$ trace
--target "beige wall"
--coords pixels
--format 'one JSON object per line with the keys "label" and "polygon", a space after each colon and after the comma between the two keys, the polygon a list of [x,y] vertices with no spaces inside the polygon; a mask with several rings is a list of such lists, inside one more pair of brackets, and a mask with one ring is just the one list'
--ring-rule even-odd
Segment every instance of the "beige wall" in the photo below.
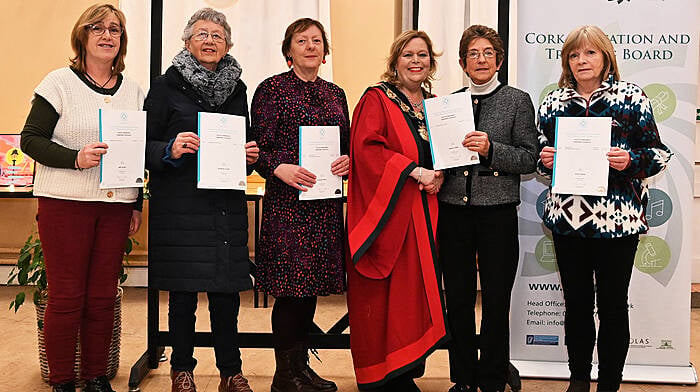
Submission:
{"label": "beige wall", "polygon": [[[0,133],[20,133],[28,112],[33,89],[47,72],[66,65],[72,53],[69,40],[71,28],[84,9],[96,2],[87,0],[55,0],[21,1],[1,0],[0,8],[0,71]],[[395,27],[398,20],[400,28],[400,0],[331,0],[331,25],[332,51],[334,58],[334,81],[345,89],[351,112],[366,87],[378,81],[384,67],[384,60],[396,32]],[[0,199],[0,248],[20,248],[33,226],[36,207],[36,199]],[[146,226],[135,236],[141,244],[138,248],[146,249]],[[118,5],[118,0],[102,0],[113,4]]]}
{"label": "beige wall", "polygon": [[331,5],[331,29],[334,82],[345,90],[347,97],[351,115],[352,111],[365,89],[370,85],[379,81],[379,77],[385,67],[385,60],[388,55],[389,49],[395,35],[396,14],[398,13],[398,22],[400,27],[400,0],[332,0]]}
{"label": "beige wall", "polygon": [[[0,4],[0,54],[0,111],[0,133],[19,133],[28,112],[33,89],[48,71],[67,65],[72,53],[70,45],[70,35],[73,25],[82,12],[96,1],[82,0],[54,0],[20,1],[2,0]],[[100,2],[117,5],[118,0],[104,0]]]}

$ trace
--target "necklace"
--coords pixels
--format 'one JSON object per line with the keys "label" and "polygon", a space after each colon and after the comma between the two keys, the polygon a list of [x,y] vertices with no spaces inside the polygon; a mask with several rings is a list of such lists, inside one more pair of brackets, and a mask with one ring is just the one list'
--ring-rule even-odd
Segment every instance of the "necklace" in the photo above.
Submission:
{"label": "necklace", "polygon": [[423,111],[423,107],[422,100],[418,100],[418,102],[415,102],[411,97],[406,90],[402,89],[401,90],[404,95],[405,95],[409,102],[413,110],[417,112],[421,112]]}
{"label": "necklace", "polygon": [[[411,112],[419,121],[418,132],[420,137],[425,141],[429,141],[429,134],[427,130],[424,122],[424,118],[422,100],[417,103],[412,100],[407,92],[403,89],[399,89],[402,93],[408,100],[412,108]],[[399,104],[402,105],[402,110],[404,106],[407,112],[409,108],[402,102]]]}
{"label": "necklace", "polygon": [[104,84],[100,84],[92,78],[89,74],[90,73],[85,72],[84,74],[88,79],[88,80],[96,86],[102,89],[105,89],[105,87],[112,79],[114,75],[112,74],[110,74],[110,76]]}

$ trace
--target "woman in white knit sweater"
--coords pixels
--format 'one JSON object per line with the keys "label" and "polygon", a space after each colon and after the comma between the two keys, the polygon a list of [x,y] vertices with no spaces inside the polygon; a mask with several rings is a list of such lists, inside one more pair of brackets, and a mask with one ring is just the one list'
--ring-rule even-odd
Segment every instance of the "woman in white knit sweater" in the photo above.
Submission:
{"label": "woman in white knit sweater", "polygon": [[112,5],[92,5],[78,18],[71,35],[71,43],[75,53],[70,66],[50,72],[36,88],[32,107],[22,132],[21,149],[37,161],[36,178],[34,193],[38,198],[38,226],[46,263],[48,287],[48,304],[44,321],[45,343],[53,391],[76,391],[74,366],[76,341],[80,330],[81,364],[80,377],[86,381],[83,391],[92,392],[113,391],[106,377],[107,360],[113,322],[114,304],[120,267],[127,236],[137,231],[141,222],[141,198],[138,188],[100,189],[99,162],[110,146],[99,142],[99,109],[141,110],[144,98],[143,93],[136,83],[122,76],[127,40],[124,14]]}

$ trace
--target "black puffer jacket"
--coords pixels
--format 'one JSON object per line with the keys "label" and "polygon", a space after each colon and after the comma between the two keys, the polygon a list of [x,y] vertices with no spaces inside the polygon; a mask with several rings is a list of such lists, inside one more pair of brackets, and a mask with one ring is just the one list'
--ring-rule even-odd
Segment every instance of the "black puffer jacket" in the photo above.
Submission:
{"label": "black puffer jacket", "polygon": [[252,288],[249,274],[247,241],[248,235],[247,208],[244,191],[197,189],[197,163],[196,154],[186,154],[179,161],[177,167],[163,160],[168,144],[178,133],[186,131],[197,132],[197,112],[214,112],[245,116],[248,128],[248,110],[245,84],[239,80],[233,92],[221,106],[213,107],[200,97],[172,65],[165,74],[153,80],[143,108],[147,111],[147,132],[146,165],[150,172],[149,233],[149,286],[160,290],[183,291],[236,292]]}

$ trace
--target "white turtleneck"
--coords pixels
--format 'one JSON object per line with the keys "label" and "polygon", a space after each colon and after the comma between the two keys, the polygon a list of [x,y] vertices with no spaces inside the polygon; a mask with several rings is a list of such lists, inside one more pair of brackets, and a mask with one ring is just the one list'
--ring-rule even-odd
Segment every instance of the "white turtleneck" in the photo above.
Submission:
{"label": "white turtleneck", "polygon": [[484,95],[488,94],[492,92],[500,85],[500,81],[498,79],[498,72],[496,72],[491,79],[487,82],[483,84],[475,84],[469,76],[467,75],[468,87],[472,95]]}

